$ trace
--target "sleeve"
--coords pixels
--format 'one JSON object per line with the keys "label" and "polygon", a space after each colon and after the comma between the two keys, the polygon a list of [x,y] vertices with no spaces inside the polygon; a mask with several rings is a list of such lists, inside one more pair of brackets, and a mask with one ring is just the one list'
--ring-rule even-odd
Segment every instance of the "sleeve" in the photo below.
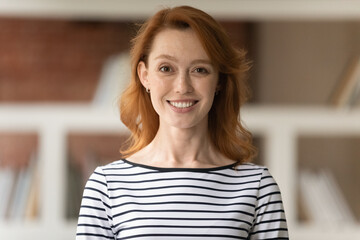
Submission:
{"label": "sleeve", "polygon": [[277,184],[274,179],[270,174],[267,169],[264,169],[261,177],[257,199],[257,203],[255,211],[255,218],[249,237],[250,240],[261,239],[263,240],[268,239],[289,239],[286,219],[282,200],[280,190]]}
{"label": "sleeve", "polygon": [[101,168],[98,166],[88,180],[85,187],[81,204],[77,227],[76,240],[95,240],[115,239],[112,229],[112,220],[111,207],[108,192],[107,182],[104,174]]}

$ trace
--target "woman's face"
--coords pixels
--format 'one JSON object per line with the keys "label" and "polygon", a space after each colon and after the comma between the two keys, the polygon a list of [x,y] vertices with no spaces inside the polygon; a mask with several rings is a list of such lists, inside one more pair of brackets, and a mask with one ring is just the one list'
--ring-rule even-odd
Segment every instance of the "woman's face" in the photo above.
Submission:
{"label": "woman's face", "polygon": [[189,29],[184,30],[166,29],[156,35],[148,59],[147,67],[142,61],[138,66],[138,74],[144,87],[149,89],[152,103],[155,110],[159,114],[160,126],[165,124],[169,126],[180,128],[190,128],[198,126],[207,126],[208,113],[213,103],[214,96],[217,89],[218,81],[218,71],[214,66],[211,61],[193,30]]}

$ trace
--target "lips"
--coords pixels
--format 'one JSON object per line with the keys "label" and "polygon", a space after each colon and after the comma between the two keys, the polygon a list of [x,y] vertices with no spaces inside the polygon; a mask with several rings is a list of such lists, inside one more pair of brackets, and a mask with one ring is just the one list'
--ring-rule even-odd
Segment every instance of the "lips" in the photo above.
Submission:
{"label": "lips", "polygon": [[174,107],[181,109],[189,108],[196,104],[199,101],[190,100],[192,101],[167,101],[168,103]]}

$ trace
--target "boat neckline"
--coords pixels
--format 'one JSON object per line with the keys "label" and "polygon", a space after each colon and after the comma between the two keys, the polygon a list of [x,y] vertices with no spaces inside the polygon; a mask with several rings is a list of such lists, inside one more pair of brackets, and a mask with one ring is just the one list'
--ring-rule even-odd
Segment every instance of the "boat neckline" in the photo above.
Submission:
{"label": "boat neckline", "polygon": [[166,167],[162,167],[154,166],[138,163],[133,162],[127,159],[120,159],[123,161],[128,164],[133,166],[138,167],[154,170],[163,171],[181,171],[200,172],[209,172],[227,169],[235,169],[235,168],[238,163],[236,162],[222,166],[215,167],[201,168],[186,168]]}

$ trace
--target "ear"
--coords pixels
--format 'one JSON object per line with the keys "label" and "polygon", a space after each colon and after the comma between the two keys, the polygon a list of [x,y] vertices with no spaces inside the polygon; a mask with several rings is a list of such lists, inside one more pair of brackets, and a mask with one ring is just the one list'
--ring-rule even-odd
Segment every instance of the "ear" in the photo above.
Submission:
{"label": "ear", "polygon": [[148,79],[148,71],[146,66],[144,62],[142,61],[141,60],[138,64],[137,69],[137,73],[142,84],[146,89],[150,89],[150,85]]}

